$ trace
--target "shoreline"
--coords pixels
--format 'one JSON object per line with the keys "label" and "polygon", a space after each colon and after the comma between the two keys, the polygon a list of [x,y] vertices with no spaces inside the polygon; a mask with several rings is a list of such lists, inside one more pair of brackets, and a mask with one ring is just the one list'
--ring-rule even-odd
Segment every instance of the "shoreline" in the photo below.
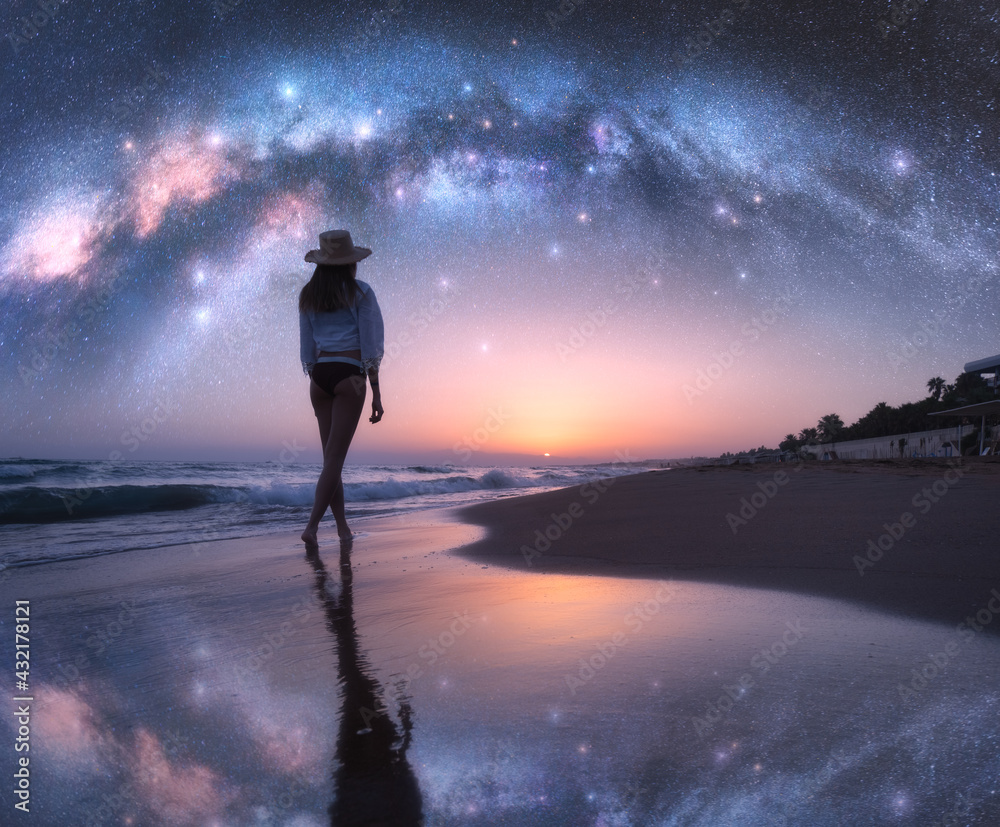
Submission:
{"label": "shoreline", "polygon": [[[576,791],[593,787],[591,752],[609,769],[602,779],[612,797],[650,763],[669,760],[679,773],[665,808],[677,807],[677,789],[694,804],[724,744],[743,744],[739,762],[764,762],[786,796],[788,772],[802,771],[799,747],[818,757],[804,771],[818,772],[828,750],[843,750],[878,778],[882,761],[870,755],[871,729],[895,745],[942,703],[960,703],[968,733],[990,727],[993,699],[981,691],[997,668],[995,639],[948,615],[959,605],[981,609],[996,564],[981,568],[970,540],[962,566],[977,574],[971,581],[923,578],[937,589],[937,601],[921,601],[912,589],[919,577],[879,564],[860,577],[848,559],[829,565],[843,549],[811,543],[788,558],[779,541],[789,513],[856,535],[866,515],[837,508],[861,498],[875,510],[905,506],[914,486],[934,484],[938,474],[831,473],[829,469],[677,469],[604,479],[560,490],[467,506],[358,520],[350,569],[338,568],[339,545],[332,520],[321,526],[319,555],[310,555],[290,531],[20,568],[1,584],[0,594],[30,602],[32,771],[45,794],[32,798],[32,815],[40,824],[103,823],[110,817],[139,824],[273,821],[327,823],[335,806],[339,823],[393,799],[415,824],[420,811],[445,825],[453,801],[467,801],[466,774],[456,776],[451,767],[478,766],[483,782],[523,790],[525,777],[553,777],[545,794],[580,816],[569,820],[590,822],[596,811]],[[920,518],[881,563],[898,563],[981,500],[995,505],[1000,475],[964,473],[933,510]],[[942,767],[974,759],[985,790],[993,776],[987,744],[960,731],[934,749]],[[547,548],[526,560],[505,535],[525,543],[548,523],[532,524],[530,515],[572,519]],[[842,602],[849,578],[876,588],[876,604],[908,617],[904,621]],[[774,496],[734,535],[723,513],[774,485]],[[485,793],[481,803],[514,823],[538,808],[535,793],[500,804]],[[892,792],[879,784],[853,794],[869,811]],[[926,766],[926,744],[901,753],[909,768]],[[884,605],[894,586],[905,585],[910,604]],[[965,773],[958,780],[936,780],[938,790],[973,784]],[[1000,628],[1000,596],[983,629]],[[743,776],[733,776],[725,795],[741,797]]]}
{"label": "shoreline", "polygon": [[[646,470],[539,493],[529,493],[463,506],[441,506],[397,514],[360,517],[353,521],[367,551],[410,542],[475,563],[529,572],[679,580],[786,591],[842,600],[911,617],[958,624],[990,603],[992,589],[1000,590],[1000,558],[994,552],[1000,520],[992,515],[1000,498],[999,458],[944,458],[688,466]],[[231,566],[237,548],[245,548],[257,563],[271,566],[302,545],[295,533],[278,531],[244,538],[219,539],[11,566],[0,572],[0,585],[38,585],[41,577],[55,593],[65,596],[96,582],[127,584],[178,578],[177,565],[193,566],[216,575]],[[326,554],[337,554],[332,518],[319,540]],[[462,537],[462,542],[440,542],[430,538]],[[989,632],[1000,634],[999,622],[989,624]],[[48,588],[40,588],[39,597],[52,597]]]}
{"label": "shoreline", "polygon": [[[649,471],[569,488],[458,508],[458,518],[486,528],[487,537],[461,549],[462,556],[519,570],[687,580],[794,592],[836,599],[897,614],[958,625],[1000,611],[1000,558],[995,552],[997,537],[996,503],[1000,500],[1000,461],[857,461],[688,467]],[[1000,634],[1000,620],[983,626],[993,634]]]}

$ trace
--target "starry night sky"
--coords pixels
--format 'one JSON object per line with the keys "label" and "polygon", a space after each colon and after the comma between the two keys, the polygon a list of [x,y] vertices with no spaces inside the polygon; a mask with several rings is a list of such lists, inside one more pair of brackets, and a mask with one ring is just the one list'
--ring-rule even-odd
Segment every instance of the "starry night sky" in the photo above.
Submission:
{"label": "starry night sky", "polygon": [[[351,460],[456,456],[453,446],[492,423],[480,451],[560,458],[669,457],[771,445],[833,411],[850,423],[877,403],[921,399],[932,375],[953,381],[965,362],[999,352],[1000,12],[994,3],[774,3],[734,0],[689,5],[551,1],[496,5],[416,2],[275,5],[262,1],[100,3],[17,0],[3,7],[0,215],[0,341],[4,350],[1,455],[104,459],[117,449],[134,458],[268,459],[292,444],[319,444],[298,357],[297,292],[313,270],[301,258],[324,229],[342,227],[375,252],[357,271],[375,289],[385,317],[384,423],[360,425]],[[152,420],[137,450],[122,449],[124,432]]]}

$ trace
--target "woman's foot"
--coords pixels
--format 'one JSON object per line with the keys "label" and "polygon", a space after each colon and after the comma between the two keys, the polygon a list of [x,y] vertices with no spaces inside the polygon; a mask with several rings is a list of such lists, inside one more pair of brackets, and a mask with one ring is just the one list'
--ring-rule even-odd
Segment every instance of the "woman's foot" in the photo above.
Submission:
{"label": "woman's foot", "polygon": [[308,546],[314,546],[318,545],[317,531],[313,529],[306,528],[299,537]]}

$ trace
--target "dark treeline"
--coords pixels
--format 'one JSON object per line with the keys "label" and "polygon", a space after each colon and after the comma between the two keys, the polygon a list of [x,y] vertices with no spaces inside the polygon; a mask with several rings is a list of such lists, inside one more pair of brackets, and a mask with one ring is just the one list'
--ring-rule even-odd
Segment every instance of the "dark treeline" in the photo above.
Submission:
{"label": "dark treeline", "polygon": [[[929,416],[930,413],[997,399],[995,391],[979,373],[961,373],[951,385],[938,376],[927,381],[929,396],[917,402],[905,403],[895,408],[882,401],[851,425],[846,425],[838,414],[833,413],[823,416],[815,426],[802,429],[798,434],[789,434],[778,444],[781,451],[797,451],[801,446],[881,437],[942,428],[957,425],[958,421]],[[720,456],[727,458],[774,453],[779,449],[760,447],[737,453],[725,453]],[[973,417],[972,421],[978,425],[980,417]],[[987,417],[988,424],[997,417]]]}
{"label": "dark treeline", "polygon": [[795,451],[802,445],[873,438],[943,428],[959,422],[930,416],[930,413],[996,399],[994,390],[979,373],[961,373],[952,384],[948,384],[939,376],[927,381],[929,396],[917,402],[909,402],[896,407],[880,402],[850,426],[845,425],[838,414],[828,414],[820,419],[816,427],[803,429],[798,435],[788,434],[779,446],[783,450]]}

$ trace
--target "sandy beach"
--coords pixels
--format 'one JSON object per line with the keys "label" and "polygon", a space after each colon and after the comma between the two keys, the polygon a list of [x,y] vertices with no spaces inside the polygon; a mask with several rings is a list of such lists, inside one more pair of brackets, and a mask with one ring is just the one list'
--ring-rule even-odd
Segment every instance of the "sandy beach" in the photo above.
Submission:
{"label": "sandy beach", "polygon": [[[950,466],[732,467],[652,472],[466,508],[360,521],[350,567],[344,570],[325,522],[318,556],[285,533],[16,568],[0,586],[7,606],[30,600],[30,815],[14,811],[10,788],[2,794],[5,823],[45,825],[611,824],[756,825],[931,824],[960,811],[966,824],[995,824],[997,688],[1000,567],[995,553],[998,464],[968,464],[946,478]],[[876,562],[859,570],[854,558],[899,523],[902,533]],[[4,635],[3,655],[13,663],[13,634]],[[13,745],[18,726],[8,714],[5,738]]]}
{"label": "sandy beach", "polygon": [[[985,457],[960,463],[940,460],[713,466],[664,470],[463,509],[461,517],[488,528],[489,537],[462,551],[472,557],[538,571],[590,571],[606,575],[669,577],[793,591],[853,601],[871,607],[956,624],[983,607],[1000,585],[1000,461]],[[989,624],[990,634],[1000,633],[1000,623]]]}

